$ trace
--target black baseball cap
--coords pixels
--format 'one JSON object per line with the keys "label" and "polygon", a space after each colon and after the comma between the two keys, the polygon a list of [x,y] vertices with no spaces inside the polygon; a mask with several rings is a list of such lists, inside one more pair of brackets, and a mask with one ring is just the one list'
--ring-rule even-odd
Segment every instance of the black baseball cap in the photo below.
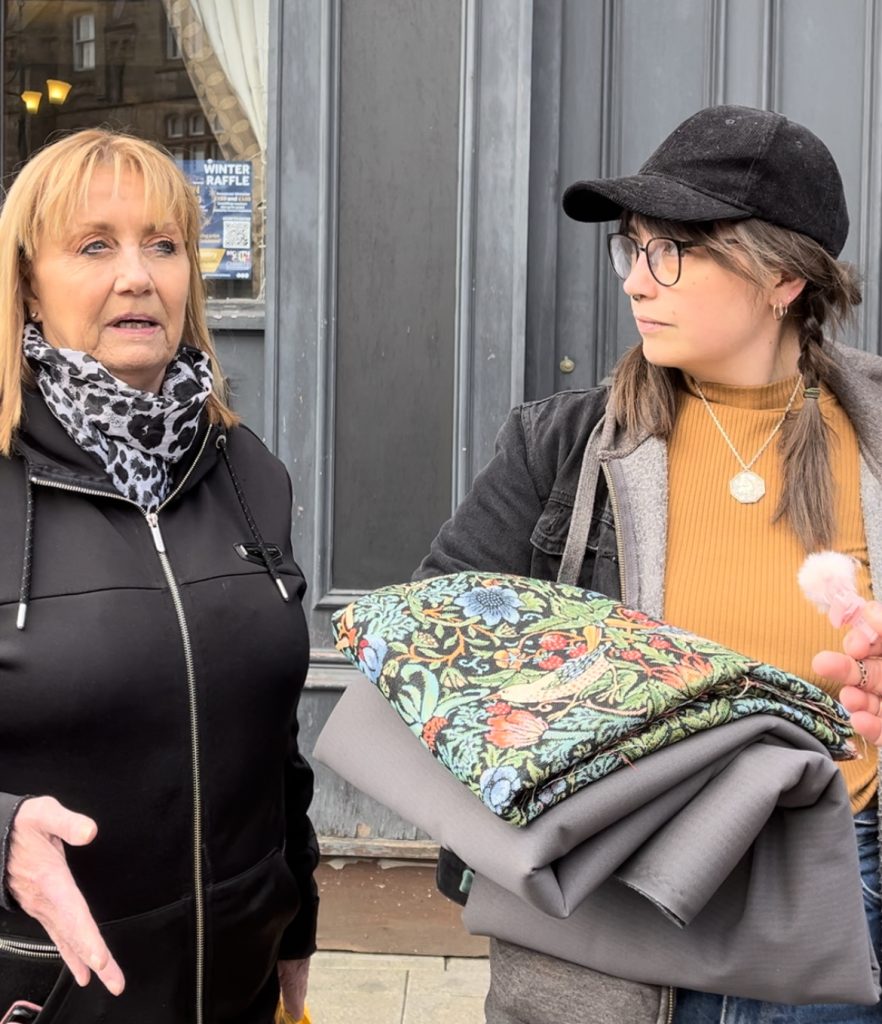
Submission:
{"label": "black baseball cap", "polygon": [[576,182],[565,190],[561,204],[566,214],[577,221],[600,222],[618,219],[625,210],[651,218],[680,222],[703,222],[754,217],[803,234],[815,240],[835,258],[841,251],[848,233],[849,221],[841,175],[829,150],[813,132],[778,113],[743,106],[723,105],[702,109],[680,124],[660,145],[634,176]]}

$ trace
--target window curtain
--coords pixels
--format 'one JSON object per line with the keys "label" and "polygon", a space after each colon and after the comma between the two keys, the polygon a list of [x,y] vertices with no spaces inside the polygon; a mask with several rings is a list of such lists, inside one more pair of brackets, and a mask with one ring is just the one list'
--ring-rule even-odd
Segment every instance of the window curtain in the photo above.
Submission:
{"label": "window curtain", "polygon": [[236,0],[190,0],[190,5],[200,18],[209,42],[223,68],[228,82],[246,115],[262,152],[267,148],[267,101],[269,0],[250,0],[246,3]]}
{"label": "window curtain", "polygon": [[169,23],[177,38],[192,84],[225,159],[251,161],[253,171],[254,241],[254,273],[262,284],[262,260],[264,236],[265,157],[267,137],[268,42],[269,0],[162,0]]}

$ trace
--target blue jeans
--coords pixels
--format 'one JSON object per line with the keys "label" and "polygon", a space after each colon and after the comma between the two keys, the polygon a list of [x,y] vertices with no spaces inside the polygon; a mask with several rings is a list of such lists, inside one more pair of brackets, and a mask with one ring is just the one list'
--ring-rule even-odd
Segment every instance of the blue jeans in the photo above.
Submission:
{"label": "blue jeans", "polygon": [[[675,1024],[872,1024],[882,1024],[882,1002],[872,1007],[842,1004],[786,1005],[736,997],[727,997],[681,989],[677,993],[677,1003],[673,1020]],[[860,812],[855,819],[865,910],[874,949],[878,952],[880,945],[879,855],[877,835],[877,811],[873,809]]]}

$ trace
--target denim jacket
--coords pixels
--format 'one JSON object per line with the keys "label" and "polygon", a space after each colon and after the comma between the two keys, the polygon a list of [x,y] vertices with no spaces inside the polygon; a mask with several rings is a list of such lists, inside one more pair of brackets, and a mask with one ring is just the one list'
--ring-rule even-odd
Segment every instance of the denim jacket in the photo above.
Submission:
{"label": "denim jacket", "polygon": [[[471,569],[514,574],[549,580],[557,579],[573,510],[583,453],[592,432],[602,424],[609,392],[605,386],[590,390],[565,392],[540,401],[525,404],[513,409],[497,436],[495,456],[477,477],[471,490],[433,541],[430,552],[413,577],[417,579]],[[599,479],[585,560],[578,583],[582,586],[620,599],[620,571],[614,519],[605,477]]]}

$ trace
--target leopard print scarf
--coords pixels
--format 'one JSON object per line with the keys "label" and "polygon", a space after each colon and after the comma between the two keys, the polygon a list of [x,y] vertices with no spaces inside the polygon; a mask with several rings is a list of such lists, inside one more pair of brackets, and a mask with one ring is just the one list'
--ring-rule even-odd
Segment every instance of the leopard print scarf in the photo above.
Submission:
{"label": "leopard print scarf", "polygon": [[209,356],[195,348],[183,346],[169,365],[159,395],[134,388],[113,376],[100,362],[84,352],[52,347],[32,322],[25,326],[24,351],[36,372],[36,382],[50,410],[76,444],[99,460],[118,492],[148,512],[154,512],[168,495],[171,485],[170,467],[184,456],[196,437],[200,415],[213,383]]}

